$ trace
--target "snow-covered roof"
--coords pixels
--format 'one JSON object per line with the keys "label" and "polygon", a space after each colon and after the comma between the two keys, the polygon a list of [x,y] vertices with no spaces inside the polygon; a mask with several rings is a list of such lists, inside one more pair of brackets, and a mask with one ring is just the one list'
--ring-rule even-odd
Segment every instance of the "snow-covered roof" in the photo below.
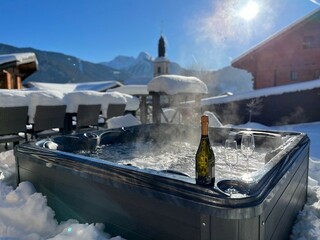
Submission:
{"label": "snow-covered roof", "polygon": [[147,85],[124,85],[116,88],[110,89],[107,91],[110,92],[116,91],[122,93],[129,94],[134,96],[136,95],[140,96],[143,95],[147,95],[149,94],[148,90]]}
{"label": "snow-covered roof", "polygon": [[38,63],[36,56],[34,53],[29,52],[27,53],[22,53],[10,54],[0,55],[0,66],[3,65],[11,63],[15,63],[15,66],[29,63],[34,62]]}
{"label": "snow-covered roof", "polygon": [[263,97],[274,95],[280,95],[286,93],[293,92],[297,92],[305,90],[310,90],[316,88],[320,88],[320,78],[319,80],[315,80],[298,83],[279,86],[267,88],[260,89],[242,93],[235,94],[231,96],[226,95],[202,99],[201,102],[202,105],[207,105],[225,103],[243,100],[248,99]]}
{"label": "snow-covered roof", "polygon": [[273,35],[259,43],[250,49],[239,56],[233,60],[231,64],[233,64],[238,61],[244,57],[248,55],[262,46],[276,38],[281,35],[289,31],[296,26],[312,16],[320,11],[320,8],[318,8],[297,21],[289,25]]}
{"label": "snow-covered roof", "polygon": [[89,90],[101,92],[105,91],[111,88],[117,87],[118,86],[122,86],[121,82],[115,81],[102,81],[100,82],[96,82],[76,83],[61,83],[63,84],[58,83],[54,83],[34,82],[29,82],[25,84],[24,85],[28,88],[32,89],[33,90],[54,90],[64,92],[68,92],[84,90]]}
{"label": "snow-covered roof", "polygon": [[199,79],[191,76],[189,77],[177,75],[161,75],[152,79],[148,84],[148,91],[151,92],[161,92],[170,95],[182,94],[186,93],[197,94],[206,94],[208,91],[206,84]]}

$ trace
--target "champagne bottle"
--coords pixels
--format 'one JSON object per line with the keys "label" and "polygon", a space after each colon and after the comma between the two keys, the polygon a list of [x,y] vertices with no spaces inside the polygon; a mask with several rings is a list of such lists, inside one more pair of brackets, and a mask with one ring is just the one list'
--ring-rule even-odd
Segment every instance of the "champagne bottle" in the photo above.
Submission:
{"label": "champagne bottle", "polygon": [[200,185],[213,186],[215,181],[215,156],[210,143],[208,133],[208,116],[204,115],[201,118],[201,136],[200,143],[198,149],[196,153],[196,161],[195,165],[196,171],[196,183]]}

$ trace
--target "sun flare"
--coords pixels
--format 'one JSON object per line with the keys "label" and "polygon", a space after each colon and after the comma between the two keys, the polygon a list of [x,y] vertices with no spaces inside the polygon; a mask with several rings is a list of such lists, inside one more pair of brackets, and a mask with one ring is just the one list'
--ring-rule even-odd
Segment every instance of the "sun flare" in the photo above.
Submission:
{"label": "sun flare", "polygon": [[251,2],[253,1],[249,2],[248,2],[246,6],[240,10],[239,15],[244,19],[249,21],[256,17],[259,11],[259,5],[255,2]]}

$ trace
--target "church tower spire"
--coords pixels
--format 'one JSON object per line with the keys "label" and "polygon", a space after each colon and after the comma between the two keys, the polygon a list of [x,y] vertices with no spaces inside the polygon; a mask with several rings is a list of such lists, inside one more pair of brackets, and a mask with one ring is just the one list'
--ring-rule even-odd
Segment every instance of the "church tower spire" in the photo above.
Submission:
{"label": "church tower spire", "polygon": [[165,40],[162,34],[161,35],[158,42],[158,57],[155,59],[154,64],[154,77],[161,75],[168,74],[169,74],[169,67],[170,61],[165,57],[166,51]]}
{"label": "church tower spire", "polygon": [[162,35],[161,36],[158,43],[158,55],[159,59],[161,57],[165,57],[165,41]]}

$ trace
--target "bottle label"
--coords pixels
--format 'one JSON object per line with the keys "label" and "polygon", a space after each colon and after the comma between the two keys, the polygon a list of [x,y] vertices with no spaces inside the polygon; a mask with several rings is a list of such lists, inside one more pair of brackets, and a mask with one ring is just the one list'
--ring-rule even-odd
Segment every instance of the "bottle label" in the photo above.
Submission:
{"label": "bottle label", "polygon": [[215,176],[215,167],[214,154],[210,145],[208,145],[207,141],[202,141],[200,144],[199,149],[196,155],[196,175],[197,183],[206,185],[211,184]]}

